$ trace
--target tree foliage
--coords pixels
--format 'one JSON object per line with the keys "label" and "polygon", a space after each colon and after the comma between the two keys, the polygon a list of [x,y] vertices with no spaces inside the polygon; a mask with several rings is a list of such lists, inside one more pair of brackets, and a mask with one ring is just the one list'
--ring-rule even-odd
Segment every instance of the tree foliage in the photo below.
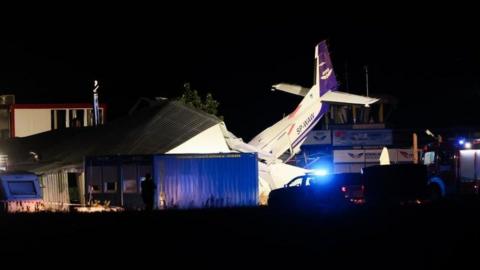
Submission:
{"label": "tree foliage", "polygon": [[192,89],[191,84],[187,82],[184,85],[183,93],[178,100],[189,106],[191,106],[195,108],[216,116],[223,120],[222,116],[218,115],[219,102],[213,98],[213,94],[209,93],[208,92],[203,100],[196,89]]}

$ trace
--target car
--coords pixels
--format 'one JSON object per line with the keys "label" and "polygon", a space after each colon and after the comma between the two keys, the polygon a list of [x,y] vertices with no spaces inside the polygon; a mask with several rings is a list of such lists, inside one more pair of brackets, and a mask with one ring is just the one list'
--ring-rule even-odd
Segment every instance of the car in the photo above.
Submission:
{"label": "car", "polygon": [[295,210],[300,210],[319,209],[331,211],[339,210],[343,209],[350,204],[349,198],[346,198],[346,194],[350,196],[351,193],[345,193],[347,189],[354,191],[354,185],[345,186],[346,181],[353,178],[340,174],[322,174],[308,173],[296,177],[292,179],[282,188],[270,191],[268,201],[268,205],[272,208],[277,208]]}

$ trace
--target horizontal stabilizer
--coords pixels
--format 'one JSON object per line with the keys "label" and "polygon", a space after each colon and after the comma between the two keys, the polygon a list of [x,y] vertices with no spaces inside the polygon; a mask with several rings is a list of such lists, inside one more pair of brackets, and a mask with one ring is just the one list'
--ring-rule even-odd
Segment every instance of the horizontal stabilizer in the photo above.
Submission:
{"label": "horizontal stabilizer", "polygon": [[320,97],[322,102],[333,103],[354,104],[366,105],[367,106],[378,101],[380,99],[363,96],[351,94],[343,92],[333,91],[329,91]]}
{"label": "horizontal stabilizer", "polygon": [[309,89],[298,85],[289,84],[285,83],[281,83],[272,86],[272,91],[278,90],[297,95],[301,96],[305,96],[308,93]]}

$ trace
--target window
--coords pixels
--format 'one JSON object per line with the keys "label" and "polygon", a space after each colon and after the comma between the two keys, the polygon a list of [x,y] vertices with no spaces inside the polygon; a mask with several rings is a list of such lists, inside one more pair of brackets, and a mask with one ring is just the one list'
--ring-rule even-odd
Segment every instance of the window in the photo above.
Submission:
{"label": "window", "polygon": [[118,190],[117,183],[119,181],[118,168],[115,166],[103,166],[102,169],[102,177],[104,188],[104,192],[115,192]]}
{"label": "window", "polygon": [[80,203],[80,194],[78,186],[78,180],[77,182],[78,174],[76,173],[67,173],[68,185],[68,189],[70,201],[72,203]]}
{"label": "window", "polygon": [[306,180],[306,185],[309,186],[317,183],[319,181],[316,181],[316,178],[312,177],[308,177]]}
{"label": "window", "polygon": [[33,181],[8,181],[8,187],[11,195],[36,195],[36,193],[35,186]]}
{"label": "window", "polygon": [[127,193],[136,193],[137,191],[137,166],[134,164],[124,164],[122,165],[123,185],[123,191]]}
{"label": "window", "polygon": [[87,121],[86,126],[93,126],[93,111],[92,109],[88,109],[87,111],[86,109],[87,117]]}
{"label": "window", "polygon": [[98,166],[92,166],[87,170],[86,175],[86,179],[87,183],[91,188],[89,191],[96,193],[102,192],[102,167]]}
{"label": "window", "polygon": [[84,110],[70,110],[69,113],[69,125],[71,128],[82,127],[84,126]]}
{"label": "window", "polygon": [[444,165],[451,165],[452,163],[453,158],[453,154],[451,152],[444,150],[438,152],[438,158],[439,164]]}
{"label": "window", "polygon": [[103,109],[101,108],[99,108],[99,119],[98,123],[100,124],[104,124],[103,113]]}
{"label": "window", "polygon": [[433,151],[429,151],[431,152],[426,152],[424,155],[424,161],[423,159],[424,165],[428,165],[436,163],[435,162],[435,152]]}
{"label": "window", "polygon": [[117,183],[115,182],[104,182],[105,188],[104,187],[105,192],[116,192],[117,190]]}
{"label": "window", "polygon": [[287,185],[289,187],[301,186],[304,178],[302,177],[304,176],[300,176],[298,177],[297,177],[291,180]]}
{"label": "window", "polygon": [[67,114],[66,116],[67,111],[65,110],[56,110],[56,129],[62,129],[66,128],[66,124]]}
{"label": "window", "polygon": [[90,185],[92,193],[93,192],[97,192],[95,193],[101,192],[100,185],[96,184],[92,184],[93,185]]}
{"label": "window", "polygon": [[124,192],[127,193],[136,193],[137,191],[137,183],[136,179],[128,179],[124,180]]}

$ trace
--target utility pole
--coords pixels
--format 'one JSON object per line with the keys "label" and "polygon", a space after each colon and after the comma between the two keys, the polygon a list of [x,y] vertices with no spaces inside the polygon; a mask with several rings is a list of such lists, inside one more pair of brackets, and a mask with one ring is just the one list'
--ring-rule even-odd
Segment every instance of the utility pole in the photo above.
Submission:
{"label": "utility pole", "polygon": [[96,80],[94,81],[93,98],[93,124],[94,126],[98,126],[99,124],[99,108],[98,97],[98,93],[97,91],[99,87],[98,81]]}
{"label": "utility pole", "polygon": [[349,85],[348,70],[348,63],[349,62],[345,61],[345,80],[346,86],[345,91],[348,92],[349,92]]}
{"label": "utility pole", "polygon": [[363,67],[365,68],[366,80],[366,96],[369,97],[369,82],[368,78],[369,80],[368,73],[368,66],[366,65]]}
{"label": "utility pole", "polygon": [[413,155],[413,162],[414,164],[418,164],[419,159],[418,152],[418,138],[416,133],[413,133],[413,145],[412,149]]}

